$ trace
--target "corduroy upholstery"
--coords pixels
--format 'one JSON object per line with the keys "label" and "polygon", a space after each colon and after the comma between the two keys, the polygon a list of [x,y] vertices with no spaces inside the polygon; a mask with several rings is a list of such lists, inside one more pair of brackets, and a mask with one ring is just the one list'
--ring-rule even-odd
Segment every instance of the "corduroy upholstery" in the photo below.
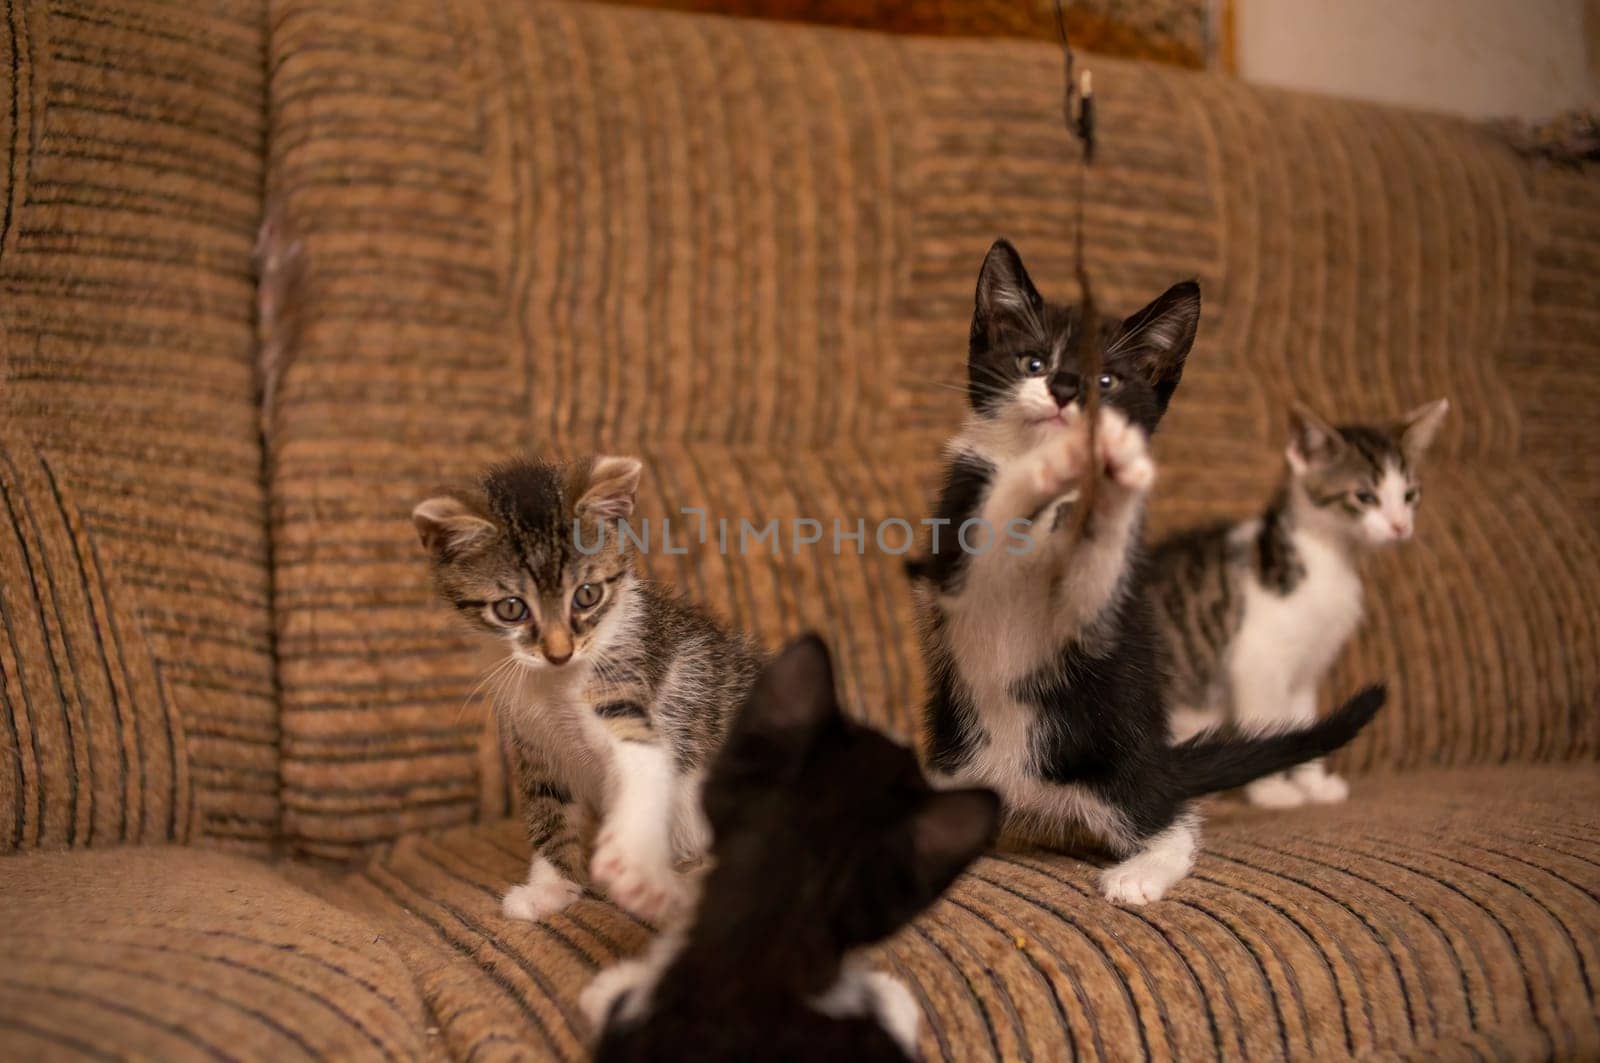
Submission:
{"label": "corduroy upholstery", "polygon": [[0,71],[10,71],[0,130],[0,609],[0,850],[200,839],[265,852],[278,827],[277,724],[262,456],[258,433],[250,256],[260,218],[266,126],[265,13],[245,0],[202,4],[192,12],[156,0],[65,5],[16,0],[0,16]]}
{"label": "corduroy upholstery", "polygon": [[[462,705],[481,667],[433,599],[405,512],[430,489],[517,447],[640,451],[650,462],[645,513],[657,521],[688,505],[736,522],[821,518],[824,547],[742,559],[707,547],[650,563],[770,638],[812,621],[836,636],[853,703],[908,733],[921,688],[901,558],[875,548],[832,556],[832,522],[922,517],[941,442],[961,418],[965,338],[977,266],[995,234],[1011,234],[1048,290],[1068,291],[1072,229],[1068,148],[1058,126],[1059,55],[1049,47],[889,38],[583,5],[463,6],[455,23],[418,6],[405,59],[356,44],[391,31],[387,19],[280,17],[277,139],[295,146],[274,186],[315,280],[296,321],[299,344],[277,390],[273,477],[287,836],[323,854],[503,807],[478,705]],[[1531,171],[1475,127],[1391,110],[1256,90],[1198,74],[1099,62],[1103,143],[1087,206],[1089,252],[1104,302],[1131,310],[1183,275],[1199,273],[1206,301],[1200,338],[1158,446],[1157,527],[1262,507],[1279,472],[1288,401],[1299,392],[1346,416],[1386,417],[1443,394],[1455,405],[1429,468],[1419,541],[1378,560],[1365,635],[1331,680],[1339,691],[1382,676],[1395,702],[1346,757],[1356,767],[1592,759],[1600,749],[1600,536],[1593,459],[1572,444],[1593,432],[1595,341],[1568,328],[1600,290],[1568,250],[1574,226],[1600,222],[1589,179]],[[309,91],[336,70],[364,77],[336,124]],[[429,157],[425,165],[358,170],[374,148]],[[397,85],[435,85],[437,111],[395,104]]]}
{"label": "corduroy upholstery", "polygon": [[101,853],[35,853],[0,861],[0,888],[8,904],[0,940],[7,962],[0,976],[0,1040],[9,1059],[58,1058],[61,1053],[169,1059],[356,1057],[418,1058],[426,1052],[430,1037],[426,1005],[402,958],[364,920],[319,901],[259,862],[233,855],[188,848],[141,847]]}
{"label": "corduroy upholstery", "polygon": [[[504,920],[495,896],[527,867],[496,736],[470,691],[484,664],[432,600],[406,512],[423,493],[514,449],[636,451],[650,463],[641,510],[689,548],[646,564],[770,641],[810,625],[830,633],[854,709],[910,737],[922,688],[901,558],[872,541],[879,521],[923,515],[941,442],[961,416],[964,340],[976,268],[994,235],[1011,235],[1049,293],[1069,290],[1070,156],[1057,124],[1058,56],[1048,45],[902,38],[538,0],[200,5],[98,0],[82,4],[12,3],[0,21],[15,106],[0,108],[5,190],[0,302],[0,849],[1,915],[0,1055],[580,1056],[576,995],[595,968],[643,946],[649,930],[594,898],[540,927]],[[1155,528],[1253,509],[1271,492],[1288,398],[1302,393],[1340,416],[1381,416],[1445,394],[1454,406],[1430,466],[1418,540],[1374,563],[1367,626],[1329,682],[1334,692],[1386,678],[1393,704],[1340,760],[1356,779],[1348,806],[1271,815],[1216,801],[1196,873],[1147,910],[1117,910],[1098,898],[1090,861],[1052,853],[999,853],[883,953],[928,1006],[928,1057],[1579,1058],[1600,1054],[1600,521],[1599,187],[1588,174],[1536,169],[1469,124],[1263,90],[1164,68],[1096,61],[1104,137],[1087,204],[1090,263],[1105,304],[1131,309],[1180,277],[1199,274],[1207,302],[1198,344],[1158,446]],[[716,550],[716,518],[786,527],[780,555]],[[293,263],[292,282],[264,294],[259,345],[250,245],[264,215],[273,219],[264,259]],[[279,863],[182,846],[39,854],[127,841],[283,849]],[[821,545],[787,550],[797,517],[821,521]],[[714,522],[706,544],[679,507],[705,507]],[[832,520],[868,538],[832,545]]]}

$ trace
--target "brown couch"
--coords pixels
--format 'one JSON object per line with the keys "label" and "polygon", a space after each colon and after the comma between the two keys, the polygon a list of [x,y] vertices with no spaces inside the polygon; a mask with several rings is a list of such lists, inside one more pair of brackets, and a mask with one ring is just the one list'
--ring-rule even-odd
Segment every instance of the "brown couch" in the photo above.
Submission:
{"label": "brown couch", "polygon": [[[642,947],[649,930],[595,898],[540,926],[504,920],[496,895],[526,867],[498,743],[471,688],[483,664],[431,599],[406,512],[423,491],[513,449],[638,451],[649,460],[648,513],[867,520],[922,514],[939,442],[959,417],[964,337],[976,267],[995,234],[1016,239],[1048,289],[1065,293],[1070,261],[1069,156],[1057,123],[1058,54],[1045,44],[904,38],[546,2],[13,0],[0,18],[0,62],[12,93],[0,112],[0,998],[0,1057],[579,1057],[585,1034],[574,996],[594,970]],[[1444,394],[1456,403],[1432,465],[1419,540],[1373,565],[1369,623],[1329,685],[1387,678],[1393,703],[1340,762],[1357,780],[1347,806],[1268,815],[1217,802],[1195,873],[1162,902],[1133,911],[1100,900],[1089,861],[1039,852],[993,856],[882,955],[926,1005],[929,1058],[1576,1058],[1600,1056],[1600,428],[1600,187],[1591,175],[1536,168],[1463,121],[1274,92],[1164,67],[1098,62],[1104,140],[1087,210],[1091,262],[1107,303],[1129,308],[1181,276],[1199,274],[1207,299],[1200,340],[1159,446],[1158,528],[1256,506],[1275,477],[1285,401],[1300,392],[1343,414],[1381,415]],[[910,736],[921,684],[899,558],[866,553],[650,556],[650,567],[769,639],[812,625],[831,634],[853,706]],[[266,214],[268,283],[258,288],[251,255]]]}

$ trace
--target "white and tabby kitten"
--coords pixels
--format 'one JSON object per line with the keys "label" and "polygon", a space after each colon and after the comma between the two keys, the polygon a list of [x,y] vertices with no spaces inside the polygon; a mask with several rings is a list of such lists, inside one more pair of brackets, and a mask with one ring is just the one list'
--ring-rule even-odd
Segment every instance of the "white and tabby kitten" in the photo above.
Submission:
{"label": "white and tabby kitten", "polygon": [[[496,700],[501,729],[512,747],[534,857],[527,881],[506,893],[502,909],[511,917],[536,921],[561,909],[580,894],[585,875],[619,905],[647,920],[671,919],[685,912],[695,892],[675,864],[703,857],[709,839],[699,794],[705,766],[757,675],[761,659],[754,642],[723,627],[702,609],[636,576],[614,522],[631,514],[642,465],[631,457],[602,457],[563,464],[518,460],[494,467],[469,489],[426,499],[412,512],[416,528],[431,557],[437,591],[473,626],[507,645],[511,678]],[[599,822],[590,860],[590,828]]]}
{"label": "white and tabby kitten", "polygon": [[[1361,559],[1369,550],[1410,538],[1420,497],[1419,466],[1449,407],[1441,398],[1409,412],[1391,425],[1331,425],[1302,405],[1292,407],[1286,478],[1262,516],[1239,524],[1226,523],[1175,535],[1153,549],[1150,591],[1169,642],[1173,674],[1172,731],[1175,741],[1229,723],[1245,734],[1308,726],[1316,719],[1316,686],[1358,625],[1362,611]],[[1318,760],[1257,780],[1244,789],[1249,801],[1269,808],[1344,800],[1349,787]]]}

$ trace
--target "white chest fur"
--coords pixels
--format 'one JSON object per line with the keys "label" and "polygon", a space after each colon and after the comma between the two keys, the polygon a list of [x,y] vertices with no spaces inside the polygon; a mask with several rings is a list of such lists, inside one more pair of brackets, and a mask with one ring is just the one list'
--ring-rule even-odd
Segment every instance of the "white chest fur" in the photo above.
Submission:
{"label": "white chest fur", "polygon": [[581,665],[560,673],[536,672],[523,679],[509,717],[529,747],[535,750],[574,798],[596,813],[602,809],[611,766],[613,742],[583,697],[588,669]]}
{"label": "white chest fur", "polygon": [[977,713],[971,723],[982,736],[974,755],[952,776],[955,783],[985,785],[1001,795],[1011,819],[1013,832],[1041,841],[1059,839],[1063,824],[1081,825],[1119,850],[1130,844],[1131,836],[1122,814],[1082,787],[1049,783],[1039,777],[1033,742],[1038,710],[1012,695],[1013,684],[1039,668],[1053,649],[1043,592],[1035,579],[1034,585],[994,583],[969,591],[959,602],[947,601],[945,634],[960,686],[967,692]]}
{"label": "white chest fur", "polygon": [[1304,576],[1287,596],[1265,589],[1252,579],[1246,583],[1244,615],[1231,657],[1236,668],[1273,670],[1292,691],[1314,687],[1358,626],[1362,616],[1362,586],[1359,573],[1348,553],[1318,537],[1301,532],[1294,535],[1292,543],[1304,568]]}

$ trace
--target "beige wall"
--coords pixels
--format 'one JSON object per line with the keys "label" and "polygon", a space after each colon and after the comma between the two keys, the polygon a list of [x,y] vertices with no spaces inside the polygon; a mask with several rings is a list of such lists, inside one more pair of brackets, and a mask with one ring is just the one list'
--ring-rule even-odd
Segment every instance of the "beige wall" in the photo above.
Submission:
{"label": "beige wall", "polygon": [[1508,115],[1537,119],[1572,107],[1600,102],[1600,44],[1600,3],[1595,0],[1235,0],[1238,73],[1247,80],[1481,117]]}

